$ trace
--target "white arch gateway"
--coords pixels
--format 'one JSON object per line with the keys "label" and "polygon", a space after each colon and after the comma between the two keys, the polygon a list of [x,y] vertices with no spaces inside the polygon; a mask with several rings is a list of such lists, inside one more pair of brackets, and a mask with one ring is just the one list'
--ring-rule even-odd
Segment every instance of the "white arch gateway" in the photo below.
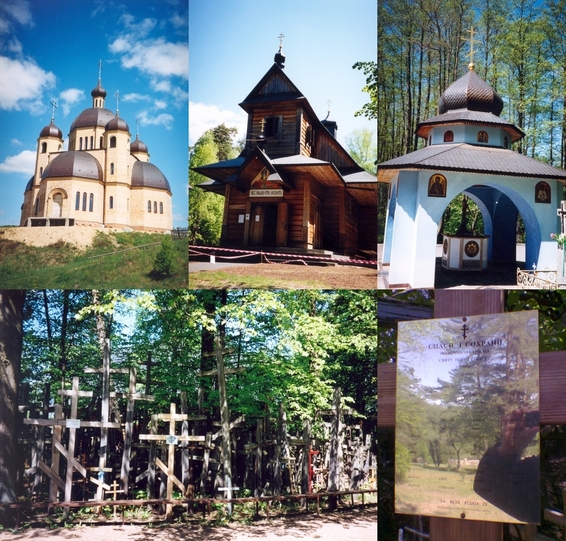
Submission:
{"label": "white arch gateway", "polygon": [[562,183],[566,182],[566,172],[510,150],[510,144],[525,136],[520,129],[499,117],[503,107],[502,98],[478,76],[471,65],[468,73],[450,86],[439,100],[439,115],[418,124],[417,134],[428,142],[426,147],[378,165],[378,181],[391,183],[387,213],[382,264],[389,267],[389,287],[434,288],[437,236],[443,213],[454,197],[463,192],[478,204],[484,218],[485,234],[489,235],[488,246],[488,261],[493,264],[515,261],[515,241],[517,214],[521,215],[526,229],[526,269],[552,269],[556,267],[556,243],[549,235],[560,231],[557,210],[560,206]]}

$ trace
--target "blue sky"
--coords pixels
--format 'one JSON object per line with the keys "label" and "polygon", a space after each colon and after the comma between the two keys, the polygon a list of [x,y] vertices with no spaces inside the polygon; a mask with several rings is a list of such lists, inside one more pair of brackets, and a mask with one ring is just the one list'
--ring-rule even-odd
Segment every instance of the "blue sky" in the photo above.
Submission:
{"label": "blue sky", "polygon": [[188,127],[187,123],[188,75],[187,0],[119,0],[78,1],[74,0],[0,0],[0,72],[2,76],[0,97],[0,224],[18,225],[25,185],[33,173],[38,134],[51,120],[51,101],[56,100],[55,124],[62,130],[66,148],[70,124],[81,111],[92,106],[91,90],[97,85],[99,60],[103,60],[102,83],[107,92],[105,107],[115,112],[117,106],[115,92],[120,94],[119,114],[128,123],[133,139],[136,133],[136,118],[139,118],[139,137],[148,147],[150,159],[166,176],[172,188],[174,227],[187,227],[187,191]]}
{"label": "blue sky", "polygon": [[338,138],[344,145],[344,137],[354,130],[366,127],[375,132],[377,123],[353,115],[368,101],[368,95],[361,90],[366,81],[362,71],[351,69],[356,61],[375,61],[377,56],[377,0],[286,0],[282,2],[271,0],[190,0],[189,11],[190,82],[189,97],[189,141],[192,145],[204,131],[224,122],[229,126],[238,126],[238,139],[245,137],[246,115],[239,105],[271,66],[279,45],[278,35],[284,34],[283,52],[286,56],[285,72],[308,100],[320,119],[325,118],[330,100],[331,119],[338,123]]}

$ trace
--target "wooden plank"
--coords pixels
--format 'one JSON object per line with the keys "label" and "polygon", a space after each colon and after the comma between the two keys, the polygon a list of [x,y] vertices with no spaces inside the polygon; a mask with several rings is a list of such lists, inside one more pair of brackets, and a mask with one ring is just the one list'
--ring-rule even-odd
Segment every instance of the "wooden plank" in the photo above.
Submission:
{"label": "wooden plank", "polygon": [[62,490],[66,489],[65,488],[65,484],[62,479],[58,476],[56,472],[41,460],[38,463],[38,467]]}
{"label": "wooden plank", "polygon": [[[165,441],[170,435],[146,434],[140,434],[139,436],[140,440],[159,441]],[[190,436],[192,435],[185,436],[180,435],[176,436],[178,441],[182,442],[184,441],[201,442],[205,442],[205,436]]]}
{"label": "wooden plank", "polygon": [[487,541],[493,539],[502,539],[503,533],[503,524],[491,522],[471,521],[460,520],[436,517],[431,517],[430,526],[430,537],[431,541]]}
{"label": "wooden plank", "polygon": [[[174,483],[181,491],[184,494],[185,489],[182,483],[168,468],[159,458],[156,458],[156,464],[168,477],[168,479],[171,479],[171,483]],[[168,499],[172,499],[169,496]]]}
{"label": "wooden plank", "polygon": [[87,477],[87,472],[85,468],[72,456],[68,452],[65,448],[60,442],[56,440],[55,445],[58,450],[65,458],[83,477]]}

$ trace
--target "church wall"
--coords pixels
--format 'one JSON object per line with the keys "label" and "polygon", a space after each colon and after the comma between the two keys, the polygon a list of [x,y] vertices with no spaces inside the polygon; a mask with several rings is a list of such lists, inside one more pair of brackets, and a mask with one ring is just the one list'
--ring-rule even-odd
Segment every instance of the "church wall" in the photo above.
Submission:
{"label": "church wall", "polygon": [[377,213],[375,207],[360,207],[358,209],[358,227],[359,249],[374,252],[377,246]]}
{"label": "church wall", "polygon": [[[131,222],[130,217],[130,186],[127,184],[111,182],[106,182],[105,199],[104,222],[106,227],[114,227],[125,228],[129,227]],[[110,198],[112,198],[112,208],[110,208]]]}
{"label": "church wall", "polygon": [[[169,193],[163,190],[145,187],[141,188],[132,188],[130,193],[131,207],[131,228],[147,231],[165,232],[171,230],[172,216],[171,197]],[[160,203],[163,203],[163,214],[160,213]],[[148,202],[151,202],[151,212],[148,211]],[[156,203],[157,212],[154,211],[154,204]]]}
{"label": "church wall", "polygon": [[297,154],[299,150],[296,143],[298,142],[296,108],[288,109],[290,108],[279,105],[259,106],[254,110],[252,118],[252,132],[253,136],[259,135],[262,131],[262,120],[267,117],[278,116],[282,116],[282,129],[280,133],[280,138],[272,140],[268,139],[264,145],[263,148],[267,155],[273,158]]}
{"label": "church wall", "polygon": [[287,246],[292,247],[304,247],[307,240],[307,234],[304,230],[308,219],[304,219],[304,193],[306,180],[305,176],[295,176],[293,179],[294,189],[285,193],[285,200],[288,204],[288,221]]}
{"label": "church wall", "polygon": [[[246,215],[249,214],[248,194],[231,187],[227,191],[227,200],[225,204],[225,212],[222,241],[230,245],[242,244],[244,236],[244,232],[246,224]],[[244,215],[244,222],[239,218]]]}

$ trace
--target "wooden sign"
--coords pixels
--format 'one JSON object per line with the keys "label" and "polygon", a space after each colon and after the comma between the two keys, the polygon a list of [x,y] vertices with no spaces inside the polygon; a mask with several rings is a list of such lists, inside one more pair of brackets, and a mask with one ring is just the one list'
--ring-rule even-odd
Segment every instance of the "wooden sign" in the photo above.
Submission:
{"label": "wooden sign", "polygon": [[406,322],[399,323],[398,339],[396,417],[396,463],[395,512],[471,520],[520,523],[537,523],[540,516],[539,483],[539,459],[538,312],[528,311],[512,313]]}

